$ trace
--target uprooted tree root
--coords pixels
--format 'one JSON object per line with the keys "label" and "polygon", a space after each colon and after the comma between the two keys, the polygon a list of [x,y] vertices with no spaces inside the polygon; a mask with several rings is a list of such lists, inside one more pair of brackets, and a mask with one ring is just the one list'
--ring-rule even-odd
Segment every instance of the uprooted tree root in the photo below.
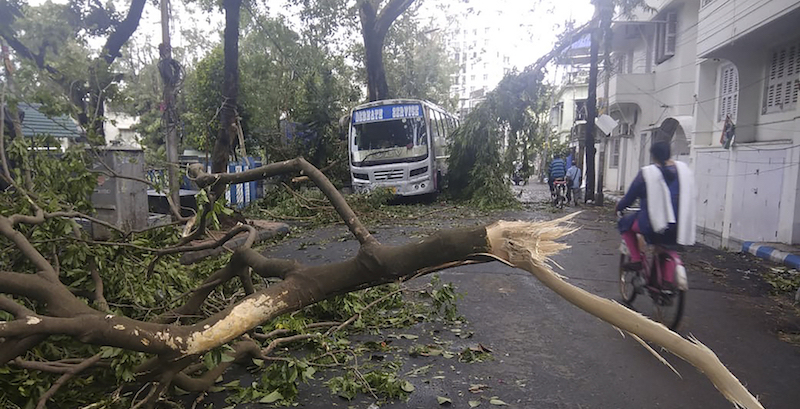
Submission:
{"label": "uprooted tree root", "polygon": [[[0,309],[14,316],[14,320],[0,322],[0,363],[64,374],[57,384],[40,400],[39,407],[72,377],[91,366],[107,364],[102,356],[67,362],[25,361],[26,352],[51,336],[66,336],[82,343],[114,347],[147,354],[153,358],[136,368],[134,383],[144,385],[134,400],[133,407],[153,407],[171,385],[190,392],[207,391],[231,364],[251,358],[274,362],[270,355],[280,343],[297,340],[298,335],[273,339],[265,349],[255,342],[253,329],[270,320],[340,294],[402,280],[465,264],[498,261],[529,271],[548,287],[575,305],[639,339],[660,345],[695,366],[709,378],[725,397],[738,406],[753,409],[763,407],[722,364],[712,351],[697,341],[685,339],[661,325],[612,301],[591,294],[564,281],[547,266],[548,258],[568,246],[556,241],[574,230],[569,217],[545,222],[498,222],[490,225],[440,231],[421,241],[400,246],[381,245],[358,219],[345,200],[323,174],[303,159],[299,158],[235,174],[207,174],[199,167],[190,167],[190,174],[201,187],[207,188],[212,201],[226,184],[247,182],[287,173],[305,175],[320,188],[360,244],[358,254],[349,260],[325,265],[308,266],[294,260],[268,258],[251,249],[256,234],[252,228],[239,227],[237,232],[246,231],[251,238],[233,253],[229,262],[188,295],[183,304],[149,321],[137,320],[95,309],[78,297],[61,281],[58,271],[19,230],[21,226],[35,226],[56,215],[44,213],[32,200],[31,215],[0,216],[0,233],[28,259],[31,269],[22,272],[0,271],[0,298]],[[231,284],[235,278],[241,282],[244,294],[232,305],[219,312],[191,320],[185,317],[198,317],[215,288]],[[203,354],[228,344],[230,358],[209,369],[199,362]],[[201,233],[192,234],[172,248],[157,250],[164,253],[182,253],[195,251],[188,241]],[[262,288],[253,285],[252,274],[278,282]],[[99,269],[91,276],[99,283],[94,287],[101,292],[103,271]],[[229,234],[214,243],[218,247],[235,234]],[[26,306],[14,300],[27,300]],[[287,335],[279,331],[271,336]]]}

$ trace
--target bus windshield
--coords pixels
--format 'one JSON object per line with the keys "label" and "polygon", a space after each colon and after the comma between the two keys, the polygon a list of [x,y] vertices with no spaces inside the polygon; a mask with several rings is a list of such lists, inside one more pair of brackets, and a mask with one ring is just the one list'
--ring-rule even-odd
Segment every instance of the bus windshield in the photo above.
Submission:
{"label": "bus windshield", "polygon": [[412,117],[385,121],[354,124],[351,129],[352,161],[355,166],[372,165],[399,162],[410,162],[425,159],[428,155],[428,139],[424,119],[420,117]]}

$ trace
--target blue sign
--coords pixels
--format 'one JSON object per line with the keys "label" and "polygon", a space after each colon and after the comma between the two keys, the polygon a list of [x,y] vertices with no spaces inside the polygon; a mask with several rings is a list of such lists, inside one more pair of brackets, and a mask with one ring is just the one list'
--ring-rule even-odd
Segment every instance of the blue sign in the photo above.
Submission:
{"label": "blue sign", "polygon": [[407,118],[415,118],[422,117],[422,107],[418,104],[410,104],[406,105],[388,105],[358,110],[353,113],[352,122],[355,124],[369,122],[385,121],[387,120]]}

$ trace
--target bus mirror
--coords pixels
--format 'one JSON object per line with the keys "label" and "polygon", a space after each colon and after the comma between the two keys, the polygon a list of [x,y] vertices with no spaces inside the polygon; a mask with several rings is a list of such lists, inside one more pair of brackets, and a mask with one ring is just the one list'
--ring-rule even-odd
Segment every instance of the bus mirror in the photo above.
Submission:
{"label": "bus mirror", "polygon": [[351,114],[346,114],[339,119],[339,139],[342,140],[346,140],[349,126],[351,118]]}

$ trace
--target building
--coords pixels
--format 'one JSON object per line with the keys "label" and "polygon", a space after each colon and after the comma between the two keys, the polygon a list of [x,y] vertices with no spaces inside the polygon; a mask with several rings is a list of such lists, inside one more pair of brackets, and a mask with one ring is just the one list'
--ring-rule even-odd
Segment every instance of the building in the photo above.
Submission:
{"label": "building", "polygon": [[522,14],[514,11],[519,7],[509,0],[496,0],[491,2],[470,3],[462,5],[460,24],[448,44],[458,65],[458,72],[453,74],[451,90],[451,95],[458,96],[458,108],[462,117],[483,100],[486,93],[495,87],[506,74],[522,63],[518,60],[524,37],[522,30]]}
{"label": "building", "polygon": [[581,131],[586,122],[586,102],[588,95],[588,71],[584,69],[576,69],[566,73],[554,96],[554,102],[550,112],[550,124],[555,131],[556,137],[560,143],[576,146],[582,136]]}
{"label": "building", "polygon": [[[714,245],[739,249],[742,241],[756,241],[800,243],[800,180],[798,176],[800,157],[800,114],[797,96],[800,92],[800,33],[797,29],[800,18],[800,2],[793,0],[702,0],[698,14],[697,34],[696,95],[692,157],[701,198],[698,203],[698,232],[703,241]],[[736,125],[735,142],[732,149],[723,149],[719,142],[724,119],[729,114]]]}
{"label": "building", "polygon": [[[52,137],[57,145],[52,147],[64,150],[72,144],[84,137],[84,133],[75,120],[66,115],[49,115],[45,113],[42,104],[34,103],[23,103],[18,103],[17,107],[22,133],[25,138],[46,141],[48,137]],[[7,114],[5,124],[9,135],[13,135],[9,116]]]}
{"label": "building", "polygon": [[[655,140],[663,138],[671,140],[674,154],[683,160],[691,161],[690,139],[692,139],[695,78],[696,46],[700,0],[662,0],[648,2],[657,12],[638,11],[632,18],[618,18],[612,23],[613,39],[610,66],[600,71],[597,89],[599,112],[609,115],[619,123],[611,134],[598,136],[598,153],[604,155],[604,190],[623,192],[636,175],[640,167],[650,163],[649,148]],[[662,127],[674,130],[672,135],[660,134]]]}
{"label": "building", "polygon": [[[597,87],[599,112],[606,112],[620,123],[609,137],[599,137],[598,150],[605,158],[604,190],[621,192],[630,184],[640,167],[650,163],[648,151],[654,140],[669,140],[677,158],[690,164],[695,171],[698,193],[698,237],[704,243],[718,247],[739,248],[743,241],[761,241],[800,243],[800,176],[800,115],[797,110],[800,91],[800,33],[796,29],[800,16],[800,3],[796,0],[662,0],[647,2],[658,11],[652,13],[641,11],[631,18],[616,18],[613,24],[612,64],[607,73],[601,71]],[[735,123],[735,143],[727,150],[719,143],[726,117]]]}
{"label": "building", "polygon": [[112,146],[118,146],[141,147],[140,135],[133,129],[138,122],[138,118],[123,113],[113,112],[106,110],[106,120],[104,123],[104,132],[107,145]]}

